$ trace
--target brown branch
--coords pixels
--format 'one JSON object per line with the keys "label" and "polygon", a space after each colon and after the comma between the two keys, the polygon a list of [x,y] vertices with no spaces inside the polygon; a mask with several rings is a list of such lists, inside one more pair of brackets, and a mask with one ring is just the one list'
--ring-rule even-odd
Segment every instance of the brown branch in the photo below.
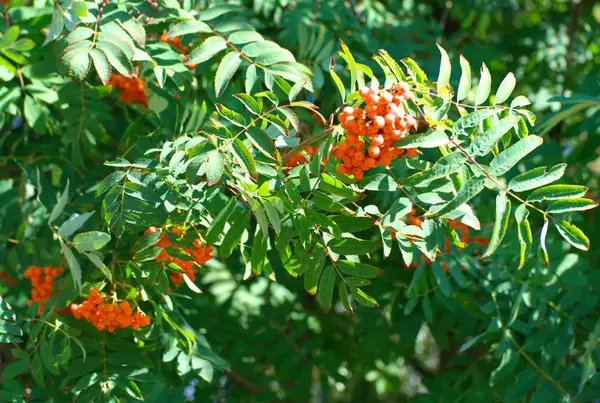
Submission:
{"label": "brown branch", "polygon": [[330,127],[315,135],[310,137],[303,141],[299,143],[299,145],[282,155],[282,159],[285,161],[302,150],[309,145],[313,144],[330,135],[335,129],[335,127]]}
{"label": "brown branch", "polygon": [[233,368],[228,371],[225,371],[225,374],[233,381],[248,391],[254,394],[261,394],[266,392],[266,389],[259,385],[253,382],[237,371]]}

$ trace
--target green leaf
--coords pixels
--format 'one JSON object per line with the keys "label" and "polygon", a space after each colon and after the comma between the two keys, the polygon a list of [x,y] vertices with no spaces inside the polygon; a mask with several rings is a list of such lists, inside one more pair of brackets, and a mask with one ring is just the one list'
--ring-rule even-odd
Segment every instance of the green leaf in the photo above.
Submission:
{"label": "green leaf", "polygon": [[531,104],[531,102],[527,97],[523,96],[517,96],[511,103],[510,108],[513,109],[519,107],[527,106]]}
{"label": "green leaf", "polygon": [[532,192],[526,200],[531,202],[548,201],[571,198],[578,198],[584,196],[588,190],[586,187],[578,185],[565,185],[560,184],[556,185],[549,185],[538,189]]}
{"label": "green leaf", "polygon": [[362,263],[345,260],[340,260],[336,263],[340,271],[348,275],[353,276],[367,278],[374,278],[382,274],[383,274],[383,270],[377,267]]}
{"label": "green leaf", "polygon": [[324,268],[324,265],[326,257],[326,253],[324,248],[319,246],[314,249],[309,256],[308,261],[308,265],[305,272],[304,277],[304,287],[306,291],[313,295],[317,293],[319,281]]}
{"label": "green leaf", "polygon": [[217,97],[221,95],[222,91],[227,87],[227,85],[241,64],[242,61],[238,53],[233,51],[223,57],[217,69],[215,80],[215,92]]}
{"label": "green leaf", "polygon": [[103,232],[95,231],[91,231],[76,235],[73,240],[74,246],[83,251],[91,251],[100,249],[104,246],[109,242],[111,238],[109,234]]}
{"label": "green leaf", "polygon": [[328,246],[333,253],[344,255],[358,255],[370,253],[376,251],[381,245],[381,243],[377,241],[367,240],[352,238],[344,238],[340,239],[336,239],[329,241]]}
{"label": "green leaf", "polygon": [[219,114],[234,125],[240,127],[246,127],[246,121],[242,115],[232,110],[221,104],[217,103],[215,106]]}
{"label": "green leaf", "polygon": [[3,380],[9,380],[27,372],[30,368],[29,364],[29,360],[25,359],[22,359],[15,362],[9,363],[3,370]]}
{"label": "green leaf", "polygon": [[224,49],[227,49],[227,43],[225,39],[219,36],[211,36],[206,39],[202,44],[191,53],[187,62],[186,63],[187,65],[194,64],[199,64],[209,60]]}
{"label": "green leaf", "polygon": [[92,252],[93,253],[87,253],[86,255],[91,262],[99,269],[101,270],[101,271],[107,279],[111,282],[113,281],[111,273],[107,267],[103,262],[100,256]]}
{"label": "green leaf", "polygon": [[345,309],[349,312],[352,313],[354,312],[351,304],[349,298],[347,286],[342,282],[344,281],[340,282],[338,287],[339,295],[340,300]]}
{"label": "green leaf", "polygon": [[291,102],[289,103],[293,102],[296,97],[300,92],[310,81],[307,77],[306,79],[296,82],[292,87],[288,95],[288,100]]}
{"label": "green leaf", "polygon": [[59,229],[58,234],[63,237],[67,237],[71,235],[81,228],[85,223],[95,212],[95,211],[85,213],[81,214],[75,214],[68,219],[68,220],[63,223]]}
{"label": "green leaf", "polygon": [[582,211],[589,210],[595,208],[598,204],[594,201],[590,199],[584,198],[571,198],[569,199],[564,199],[555,201],[549,204],[546,210],[547,213],[562,213],[578,211]]}
{"label": "green leaf", "polygon": [[103,84],[107,85],[110,80],[112,74],[112,70],[109,61],[104,52],[95,48],[90,51],[90,55],[95,68],[98,75]]}
{"label": "green leaf", "polygon": [[471,68],[469,63],[461,54],[460,59],[461,70],[462,70],[458,88],[457,93],[457,101],[465,100],[469,94],[471,87]]}
{"label": "green leaf", "polygon": [[19,35],[20,29],[18,25],[13,25],[8,28],[4,33],[2,39],[0,39],[0,49],[5,49],[11,46],[17,40]]}
{"label": "green leaf", "polygon": [[239,139],[235,139],[232,145],[232,150],[237,160],[240,164],[243,170],[252,178],[256,180],[258,175],[255,161],[251,154],[243,142]]}
{"label": "green leaf", "polygon": [[520,247],[520,254],[519,265],[518,269],[522,268],[525,262],[530,251],[533,240],[531,229],[528,219],[529,213],[525,205],[519,205],[515,211],[515,217],[517,222],[518,228],[518,235]]}
{"label": "green leaf", "polygon": [[506,76],[500,85],[495,95],[493,105],[504,103],[509,97],[514,89],[516,84],[516,80],[514,74],[511,72],[506,75]]}
{"label": "green leaf", "polygon": [[72,277],[77,289],[81,291],[82,285],[82,275],[81,268],[75,256],[69,247],[59,238],[59,241],[61,248],[63,254],[71,271]]}
{"label": "green leaf", "polygon": [[290,109],[285,107],[281,107],[277,110],[280,112],[285,116],[295,130],[298,132],[300,131],[300,120],[298,116]]}
{"label": "green leaf", "polygon": [[244,88],[246,93],[251,94],[253,88],[255,84],[258,79],[258,76],[256,64],[251,64],[246,70],[246,76],[244,84]]}
{"label": "green leaf", "polygon": [[396,142],[395,146],[399,148],[433,148],[441,146],[446,144],[450,141],[448,137],[443,130],[436,130],[431,132],[420,134],[415,134],[407,136]]}
{"label": "green leaf", "polygon": [[123,179],[126,175],[126,171],[114,171],[108,176],[99,183],[95,193],[97,197],[101,195],[107,191]]}
{"label": "green leaf", "polygon": [[321,180],[318,185],[319,189],[327,193],[332,194],[348,199],[352,200],[356,200],[360,197],[358,194],[349,188],[342,182],[325,173],[321,176]]}
{"label": "green leaf", "polygon": [[32,375],[33,378],[39,387],[44,388],[46,386],[44,378],[44,366],[43,366],[39,351],[37,351],[33,354],[31,363]]}
{"label": "green leaf", "polygon": [[547,217],[545,215],[544,217],[544,223],[541,230],[540,237],[540,244],[544,261],[546,265],[549,265],[549,258],[546,245],[546,240],[549,222]]}
{"label": "green leaf", "polygon": [[223,232],[226,223],[229,217],[235,209],[237,200],[235,197],[231,197],[227,203],[211,223],[211,224],[206,233],[205,238],[207,244],[212,245],[216,242],[219,237]]}
{"label": "green leaf", "polygon": [[510,327],[516,320],[518,317],[520,306],[524,295],[527,290],[528,284],[528,282],[524,282],[521,287],[518,295],[516,299],[513,304],[509,318],[506,324],[506,327]]}
{"label": "green leaf", "polygon": [[367,286],[373,283],[371,281],[364,278],[352,277],[346,277],[345,279],[344,277],[344,281],[348,286],[355,287]]}
{"label": "green leaf", "polygon": [[491,107],[478,110],[458,119],[452,129],[453,138],[462,137],[467,137],[470,135],[467,131],[477,126],[486,119],[487,119],[498,114],[503,110],[499,107]]}
{"label": "green leaf", "polygon": [[137,400],[144,401],[144,395],[136,383],[132,379],[128,379],[121,377],[117,377],[117,385],[131,397]]}
{"label": "green leaf", "polygon": [[96,43],[97,48],[103,51],[111,65],[112,65],[119,74],[129,77],[133,75],[133,67],[130,60],[127,56],[124,50],[114,43],[103,40]]}
{"label": "green leaf", "polygon": [[258,116],[261,115],[261,106],[259,102],[256,99],[249,95],[244,93],[239,93],[241,94],[235,94],[234,96],[244,105],[247,110],[253,114]]}
{"label": "green leaf", "polygon": [[412,58],[405,58],[400,61],[405,65],[405,66],[409,73],[418,83],[424,83],[428,79],[425,73]]}
{"label": "green leaf", "polygon": [[355,287],[350,287],[351,294],[358,303],[366,307],[378,307],[379,305],[377,301],[372,297],[368,295],[363,291],[359,288]]}
{"label": "green leaf", "polygon": [[151,247],[145,249],[134,255],[134,260],[140,262],[152,261],[156,259],[160,254],[161,253],[163,248],[160,248],[155,246],[151,246]]}
{"label": "green leaf", "polygon": [[206,175],[209,186],[212,186],[219,182],[221,178],[224,171],[224,162],[225,162],[223,154],[219,150],[215,150],[209,153],[206,171]]}
{"label": "green leaf", "polygon": [[245,230],[248,226],[250,221],[250,213],[245,213],[247,214],[236,216],[232,221],[231,226],[225,236],[221,244],[219,251],[219,255],[225,258],[229,257],[240,242]]}
{"label": "green leaf", "polygon": [[198,294],[202,294],[203,293],[201,289],[192,281],[186,273],[184,273],[183,276],[185,282],[189,289],[193,292]]}
{"label": "green leaf", "polygon": [[85,18],[88,14],[88,4],[84,1],[75,1],[71,4],[70,11],[71,13],[76,16],[81,18]]}
{"label": "green leaf", "polygon": [[558,231],[563,238],[573,246],[578,249],[586,251],[589,250],[590,242],[586,235],[576,226],[566,221],[559,221],[561,222],[554,221],[555,225]]}
{"label": "green leaf", "polygon": [[492,175],[499,176],[504,174],[517,164],[518,162],[535,149],[542,144],[543,140],[542,138],[534,135],[530,135],[522,139],[499,154],[494,158],[490,164],[490,174]]}
{"label": "green leaf", "polygon": [[503,118],[492,126],[492,128],[475,137],[468,150],[469,153],[474,156],[484,156],[491,152],[492,149],[505,133],[512,129],[519,119],[519,117],[515,115],[509,116]]}
{"label": "green leaf", "polygon": [[23,38],[18,40],[12,44],[11,49],[12,49],[19,52],[26,52],[31,50],[36,47],[35,46],[35,41],[34,43],[31,39],[25,38]]}
{"label": "green leaf", "polygon": [[460,347],[459,352],[460,353],[464,352],[469,349],[477,343],[480,338],[486,335],[487,335],[487,333],[483,333],[479,335],[472,338],[466,342]]}
{"label": "green leaf", "polygon": [[123,23],[119,21],[119,25],[138,43],[140,47],[144,48],[146,43],[146,32],[143,24],[139,21],[132,18]]}
{"label": "green leaf", "polygon": [[209,25],[201,21],[193,20],[186,20],[177,24],[166,34],[170,37],[175,37],[193,33],[211,33],[212,31]]}
{"label": "green leaf", "polygon": [[51,223],[55,221],[62,213],[66,205],[68,200],[69,186],[69,180],[67,180],[67,183],[64,190],[59,199],[57,203],[52,210],[48,222]]}
{"label": "green leaf", "polygon": [[558,164],[553,166],[548,170],[546,166],[536,168],[515,177],[509,182],[508,187],[511,190],[518,192],[530,190],[549,184],[561,178],[564,174],[567,164]]}
{"label": "green leaf", "polygon": [[199,20],[204,21],[212,20],[227,13],[241,9],[238,5],[228,4],[220,4],[222,5],[217,5],[201,12],[198,18]]}
{"label": "green leaf", "polygon": [[254,42],[265,41],[264,37],[259,33],[253,30],[249,30],[245,31],[240,31],[234,32],[228,36],[228,41],[237,45],[245,44]]}
{"label": "green leaf", "polygon": [[345,88],[341,80],[333,68],[333,64],[330,64],[329,69],[330,74],[335,83],[341,98],[341,102],[344,103],[346,98],[345,89]]}
{"label": "green leaf", "polygon": [[327,266],[323,271],[319,283],[317,297],[318,302],[321,307],[323,311],[328,312],[331,308],[334,288],[336,276],[336,273],[332,266]]}
{"label": "green leaf", "polygon": [[459,170],[459,169],[467,160],[467,156],[460,151],[455,151],[441,158],[435,163],[433,167],[428,170],[420,172],[400,181],[401,183],[409,186],[413,186],[417,184],[425,184],[426,182],[445,177]]}
{"label": "green leaf", "polygon": [[45,367],[54,375],[58,375],[60,374],[58,366],[56,361],[53,356],[53,349],[54,341],[55,337],[52,336],[47,339],[42,339],[39,350],[42,361]]}
{"label": "green leaf", "polygon": [[397,81],[406,81],[407,78],[400,66],[388,53],[386,50],[380,49],[378,52],[383,60],[388,66],[393,73]]}
{"label": "green leaf", "polygon": [[[89,48],[74,47],[70,50],[68,50],[62,55],[61,60],[62,64],[67,68],[67,74],[72,77],[75,81],[80,82],[87,76],[91,65],[90,60]],[[91,47],[91,41],[80,41],[88,43]]]}
{"label": "green leaf", "polygon": [[261,129],[257,127],[249,127],[246,132],[248,138],[254,147],[266,156],[274,160],[276,159],[275,152],[275,146],[271,138]]}
{"label": "green leaf", "polygon": [[442,88],[449,84],[450,80],[451,72],[451,65],[450,60],[446,51],[438,44],[436,44],[441,54],[440,70],[437,81],[437,91],[439,94],[442,90]]}
{"label": "green leaf", "polygon": [[475,106],[480,105],[484,103],[487,99],[490,94],[491,88],[491,76],[489,71],[485,63],[483,63],[481,69],[481,75],[479,83],[476,91],[475,98]]}
{"label": "green leaf", "polygon": [[451,287],[450,282],[446,274],[443,270],[441,265],[439,261],[433,261],[432,264],[432,270],[436,281],[439,287],[442,294],[448,297],[451,293]]}
{"label": "green leaf", "polygon": [[270,200],[264,200],[263,204],[267,216],[276,233],[279,234],[281,230],[281,218],[279,213],[274,202]]}
{"label": "green leaf", "polygon": [[63,12],[59,7],[55,7],[53,11],[51,24],[48,30],[46,38],[42,46],[44,46],[50,42],[56,39],[61,33],[64,27],[64,21]]}
{"label": "green leaf", "polygon": [[425,220],[422,225],[423,229],[423,236],[424,242],[419,242],[416,244],[427,257],[429,259],[433,261],[436,259],[437,246],[438,242],[437,226],[435,220]]}
{"label": "green leaf", "polygon": [[486,251],[481,258],[485,258],[493,254],[497,249],[501,243],[505,235],[508,225],[511,209],[511,203],[505,193],[499,193],[496,198],[496,218],[492,236]]}
{"label": "green leaf", "polygon": [[405,217],[413,208],[412,203],[409,198],[402,197],[395,200],[392,204],[389,209],[381,219],[381,223],[385,226],[388,226],[395,222],[399,221]]}
{"label": "green leaf", "polygon": [[350,233],[363,231],[371,228],[374,224],[373,219],[366,217],[362,217],[342,215],[334,215],[330,217],[338,226],[342,232],[346,232]]}
{"label": "green leaf", "polygon": [[398,189],[398,184],[394,180],[389,174],[384,174],[380,173],[364,177],[360,183],[361,188],[366,189],[364,190],[379,191],[392,192]]}
{"label": "green leaf", "polygon": [[482,191],[484,187],[485,177],[471,177],[457,193],[454,199],[449,202],[440,209],[434,212],[429,212],[424,215],[424,218],[435,218],[443,216],[459,208],[462,204],[466,203]]}

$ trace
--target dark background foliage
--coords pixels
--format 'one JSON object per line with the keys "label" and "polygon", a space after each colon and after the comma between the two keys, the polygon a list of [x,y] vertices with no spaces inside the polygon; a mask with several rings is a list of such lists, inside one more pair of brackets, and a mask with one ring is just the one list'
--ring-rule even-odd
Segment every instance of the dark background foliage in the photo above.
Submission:
{"label": "dark background foliage", "polygon": [[[592,402],[600,396],[600,377],[595,373],[600,352],[596,344],[600,335],[599,308],[600,216],[593,209],[573,221],[589,236],[591,247],[585,254],[571,248],[555,233],[548,236],[550,267],[537,262],[518,272],[514,263],[518,248],[516,230],[488,263],[470,262],[477,269],[464,288],[455,286],[451,297],[441,294],[431,273],[417,305],[410,307],[407,292],[415,272],[406,268],[396,247],[388,258],[373,253],[370,263],[385,271],[368,290],[378,300],[379,308],[356,307],[352,315],[338,302],[329,313],[322,312],[315,298],[305,291],[302,282],[276,267],[277,282],[263,275],[244,280],[244,262],[239,250],[230,259],[213,259],[198,282],[204,293],[199,296],[182,289],[178,314],[189,326],[209,340],[213,351],[228,362],[231,369],[206,376],[176,360],[157,363],[164,387],[150,393],[157,401],[264,402],[282,401],[297,402]],[[249,22],[266,38],[291,51],[313,73],[314,92],[304,90],[301,97],[315,103],[326,118],[340,106],[338,91],[329,74],[330,59],[335,58],[337,72],[347,83],[349,76],[338,54],[341,39],[351,49],[357,61],[377,69],[371,55],[384,48],[396,60],[411,56],[432,79],[440,67],[437,43],[447,49],[453,68],[451,84],[460,79],[459,54],[470,61],[475,78],[482,63],[488,65],[495,87],[508,72],[514,72],[518,83],[514,93],[528,96],[539,119],[530,131],[546,140],[526,162],[522,171],[542,165],[569,164],[564,181],[585,185],[597,201],[600,172],[600,4],[594,1],[528,0],[490,1],[246,0],[238,17]],[[21,271],[31,264],[60,264],[63,258],[47,224],[46,206],[53,206],[68,177],[73,190],[68,212],[98,209],[89,226],[105,229],[95,195],[95,186],[115,169],[102,163],[124,157],[131,161],[143,157],[145,152],[181,135],[177,127],[187,103],[206,101],[210,114],[215,104],[245,90],[242,75],[233,80],[223,95],[216,98],[213,85],[218,62],[203,63],[192,73],[181,73],[186,83],[178,101],[171,97],[178,91],[172,81],[159,89],[151,72],[143,71],[152,91],[161,99],[150,100],[153,115],[123,104],[94,76],[83,86],[63,77],[56,69],[57,42],[41,47],[52,18],[51,2],[15,0],[0,23],[0,32],[7,32],[8,24],[20,26],[21,34],[39,45],[23,52],[27,58],[19,62],[5,55],[0,60],[0,268],[19,281],[14,287],[0,280],[0,291],[18,314],[24,315],[29,287]],[[492,233],[495,211],[493,197],[487,194],[471,200],[486,237]],[[401,192],[372,192],[362,205],[374,204],[385,212]],[[124,237],[114,252],[125,256],[145,226],[140,225]],[[489,331],[490,319],[495,315],[514,322],[514,327],[505,333]],[[305,137],[323,129],[310,113],[300,114]],[[146,350],[171,345],[171,334],[154,334]],[[148,37],[160,35],[173,25],[167,21],[145,27]],[[185,0],[182,6],[200,9],[226,2]],[[127,1],[149,16],[154,12],[149,1]],[[206,204],[210,212],[218,212],[224,203],[214,199]],[[59,402],[64,391],[48,388],[46,392]],[[104,1],[106,15],[118,11],[116,5]],[[532,226],[538,238],[541,218],[532,218]],[[85,342],[93,357],[98,339]],[[470,349],[464,347],[476,335],[482,335]],[[39,392],[33,401],[45,401],[45,393]],[[0,354],[11,362],[8,346]],[[66,373],[72,376],[80,368],[71,366]],[[114,354],[120,353],[118,339],[113,346]],[[5,389],[33,386],[27,382]],[[168,109],[156,106],[168,99]]]}

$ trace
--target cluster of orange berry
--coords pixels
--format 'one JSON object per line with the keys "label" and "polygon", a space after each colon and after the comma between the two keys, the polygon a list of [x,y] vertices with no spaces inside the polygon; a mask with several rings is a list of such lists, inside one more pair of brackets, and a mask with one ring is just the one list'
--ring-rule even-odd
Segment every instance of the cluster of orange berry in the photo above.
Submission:
{"label": "cluster of orange berry", "polygon": [[101,331],[105,329],[111,332],[115,332],[119,328],[125,328],[130,327],[136,330],[142,327],[148,326],[151,322],[150,317],[140,312],[133,313],[133,310],[127,301],[123,301],[119,304],[111,303],[105,303],[105,297],[101,294],[97,288],[93,288],[86,301],[80,304],[71,304],[70,309],[75,319],[84,319]]}
{"label": "cluster of orange berry", "polygon": [[[469,227],[463,223],[453,220],[449,220],[451,227],[458,232],[461,241],[466,244],[476,244],[482,247],[487,247],[489,243],[487,238],[478,236],[478,235],[471,237],[469,233]],[[407,220],[409,224],[421,227],[422,225],[422,220],[416,216],[415,209],[408,215]],[[451,243],[449,239],[446,239],[443,254],[447,254],[451,252]],[[446,262],[442,262],[442,267],[447,273],[448,269]],[[409,268],[417,268],[420,262],[417,262],[412,264]],[[480,251],[481,250],[477,249],[473,251],[473,256],[479,255]],[[424,262],[428,265],[431,264],[431,260],[426,258]],[[392,235],[395,239],[395,234]]]}
{"label": "cluster of orange berry", "polygon": [[[196,269],[194,266],[194,261],[199,265],[203,265],[211,259],[214,249],[212,245],[205,246],[200,239],[193,240],[193,248],[182,248],[173,244],[165,233],[161,233],[161,237],[156,246],[163,249],[160,254],[156,259],[157,262],[169,261],[174,263],[181,268],[186,275],[194,282],[196,279]],[[166,247],[173,247],[182,250],[193,258],[193,260],[187,261],[169,255]],[[183,273],[170,273],[171,280],[177,287],[183,279]],[[186,231],[179,228],[174,228],[170,230],[174,235],[182,236],[186,236]],[[146,234],[158,232],[158,228],[151,227],[145,231]]]}
{"label": "cluster of orange berry", "polygon": [[[305,164],[308,163],[308,160],[301,152],[298,153],[292,156],[287,160],[285,162],[285,166],[289,168],[293,168],[301,164]],[[307,146],[304,150],[305,152],[314,157],[315,153],[316,155],[317,150],[316,148],[311,146]]]}
{"label": "cluster of orange berry", "polygon": [[46,267],[44,268],[32,265],[25,270],[24,277],[31,280],[32,285],[31,298],[28,302],[29,306],[34,303],[38,303],[38,313],[41,315],[44,311],[43,303],[47,301],[52,296],[55,283],[55,278],[59,276],[63,273],[64,269],[60,268]]}
{"label": "cluster of orange berry", "polygon": [[338,117],[342,127],[348,131],[345,140],[334,150],[334,157],[342,162],[337,169],[339,174],[353,175],[356,180],[362,179],[365,171],[376,167],[380,164],[388,167],[395,158],[406,156],[412,157],[417,155],[417,149],[402,149],[394,147],[394,142],[401,139],[409,134],[409,130],[416,127],[418,122],[412,115],[406,114],[402,111],[401,104],[412,96],[408,83],[401,82],[390,90],[379,92],[377,88],[369,87],[364,87],[359,90],[359,94],[366,104],[363,110],[359,107],[355,108],[348,106],[344,108]]}
{"label": "cluster of orange berry", "polygon": [[7,272],[3,270],[4,271],[0,271],[0,280],[2,280],[7,284],[10,286],[14,286],[14,285],[18,284],[18,281],[14,278],[10,276]]}
{"label": "cluster of orange berry", "polygon": [[148,108],[148,103],[146,93],[146,84],[138,77],[133,78],[122,76],[117,74],[113,74],[108,84],[113,88],[121,89],[122,91],[118,99],[128,104],[135,103],[139,103]]}
{"label": "cluster of orange berry", "polygon": [[[179,51],[179,52],[184,53],[184,59],[186,62],[189,58],[189,56],[190,55],[186,54],[188,50],[188,47],[181,44],[181,37],[171,38],[164,34],[161,34],[159,38],[160,41],[168,44],[172,46]],[[187,66],[192,70],[196,69],[197,65],[195,64],[194,64]]]}
{"label": "cluster of orange berry", "polygon": [[[305,164],[309,162],[307,158],[303,155],[302,151],[288,158],[285,162],[285,166],[288,168],[293,168],[302,164]],[[318,147],[314,147],[309,145],[302,150],[307,153],[311,156],[314,157],[318,151]],[[327,165],[327,160],[324,158],[322,158],[322,165]]]}

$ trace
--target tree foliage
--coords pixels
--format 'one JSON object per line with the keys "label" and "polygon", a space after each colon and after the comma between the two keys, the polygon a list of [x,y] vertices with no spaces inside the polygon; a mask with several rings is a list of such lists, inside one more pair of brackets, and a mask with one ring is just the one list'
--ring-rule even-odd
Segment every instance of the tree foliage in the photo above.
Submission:
{"label": "tree foliage", "polygon": [[589,92],[600,54],[595,34],[600,8],[591,4],[520,1],[494,6],[476,2],[375,2],[254,0],[242,1],[33,1],[13,0],[2,5],[5,17],[0,23],[0,177],[0,396],[6,401],[244,401],[587,402],[600,396],[596,370],[599,296],[595,289],[597,179],[598,97],[574,92]]}

